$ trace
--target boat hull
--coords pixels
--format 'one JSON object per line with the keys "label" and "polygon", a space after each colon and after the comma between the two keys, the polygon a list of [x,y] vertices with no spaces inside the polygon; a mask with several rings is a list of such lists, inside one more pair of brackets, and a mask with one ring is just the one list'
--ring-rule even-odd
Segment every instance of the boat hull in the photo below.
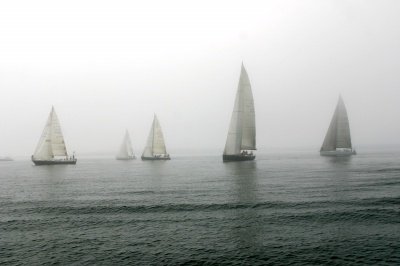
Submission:
{"label": "boat hull", "polygon": [[349,156],[356,155],[356,151],[355,150],[343,151],[339,151],[335,150],[337,151],[320,151],[320,155],[323,156],[340,157],[345,157]]}
{"label": "boat hull", "polygon": [[122,160],[126,161],[130,160],[134,160],[137,158],[134,156],[132,157],[116,157],[116,160]]}
{"label": "boat hull", "polygon": [[141,159],[144,160],[156,161],[161,160],[169,160],[172,159],[168,156],[169,157],[146,157],[142,156]]}
{"label": "boat hull", "polygon": [[254,160],[256,156],[254,155],[243,155],[239,154],[241,155],[223,155],[223,162],[238,161],[249,161]]}
{"label": "boat hull", "polygon": [[33,163],[38,166],[43,165],[75,165],[77,161],[77,159],[69,160],[38,160],[32,159]]}

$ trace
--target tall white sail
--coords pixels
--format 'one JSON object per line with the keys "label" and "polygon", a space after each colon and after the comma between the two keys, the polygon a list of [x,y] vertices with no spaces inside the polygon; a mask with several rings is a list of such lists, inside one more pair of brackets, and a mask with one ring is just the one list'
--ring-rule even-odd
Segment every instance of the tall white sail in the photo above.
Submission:
{"label": "tall white sail", "polygon": [[256,136],[255,115],[254,102],[249,77],[242,63],[240,77],[233,111],[232,115],[224,152],[225,155],[231,155],[240,154],[241,150],[256,150]]}
{"label": "tall white sail", "polygon": [[350,132],[349,122],[347,112],[342,98],[340,96],[332,119],[327,133],[322,146],[321,151],[334,151],[339,148],[348,149],[352,149],[351,137]]}
{"label": "tall white sail", "polygon": [[52,107],[50,114],[34,154],[34,159],[48,160],[53,158],[56,156],[63,156],[67,157],[68,156],[60,124],[54,109],[54,107]]}
{"label": "tall white sail", "polygon": [[159,122],[157,116],[154,116],[154,127],[153,131],[154,135],[153,146],[153,154],[167,154],[164,138],[160,123]]}
{"label": "tall white sail", "polygon": [[142,157],[152,157],[153,155],[153,149],[154,127],[154,120],[153,122],[148,136],[146,145],[144,150],[142,154]]}
{"label": "tall white sail", "polygon": [[126,130],[124,138],[122,143],[121,144],[120,149],[117,155],[117,158],[129,158],[134,157],[134,154],[131,141],[130,139],[129,132]]}
{"label": "tall white sail", "polygon": [[147,143],[142,155],[144,157],[153,157],[154,155],[158,155],[167,154],[165,143],[161,127],[156,115],[154,115],[154,117],[152,125],[147,141]]}

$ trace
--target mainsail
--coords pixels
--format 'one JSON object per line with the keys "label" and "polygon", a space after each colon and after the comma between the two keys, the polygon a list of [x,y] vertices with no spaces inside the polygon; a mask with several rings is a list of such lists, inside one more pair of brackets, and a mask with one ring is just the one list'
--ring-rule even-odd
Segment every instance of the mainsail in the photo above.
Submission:
{"label": "mainsail", "polygon": [[147,141],[147,143],[142,155],[144,157],[152,157],[155,155],[160,155],[167,154],[166,148],[162,131],[161,127],[156,115],[154,115],[154,117],[152,125]]}
{"label": "mainsail", "polygon": [[337,104],[336,109],[330,124],[328,131],[326,135],[322,146],[321,151],[334,151],[339,148],[340,149],[352,149],[352,145],[351,140],[349,122],[347,112],[342,97],[340,96]]}
{"label": "mainsail", "polygon": [[63,156],[68,157],[68,156],[64,140],[59,121],[55,112],[54,107],[52,107],[50,114],[34,154],[34,158],[42,160],[48,160],[52,159],[57,156]]}
{"label": "mainsail", "polygon": [[224,152],[225,155],[231,155],[240,154],[242,150],[256,150],[256,138],[255,115],[254,102],[249,77],[242,63],[240,77],[233,111],[232,115]]}
{"label": "mainsail", "polygon": [[119,151],[117,155],[117,158],[129,158],[134,157],[134,154],[130,137],[128,131],[126,130],[124,138]]}

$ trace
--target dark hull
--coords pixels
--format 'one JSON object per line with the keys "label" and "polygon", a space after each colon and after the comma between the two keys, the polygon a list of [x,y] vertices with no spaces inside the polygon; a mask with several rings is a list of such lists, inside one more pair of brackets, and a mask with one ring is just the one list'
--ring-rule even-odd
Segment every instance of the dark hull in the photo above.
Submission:
{"label": "dark hull", "polygon": [[77,159],[71,160],[34,160],[34,159],[32,160],[35,165],[75,165],[77,161]]}
{"label": "dark hull", "polygon": [[146,157],[142,156],[141,159],[144,160],[158,161],[159,160],[169,160],[172,158],[168,157]]}
{"label": "dark hull", "polygon": [[249,161],[254,160],[256,156],[254,155],[223,155],[223,162],[238,161]]}

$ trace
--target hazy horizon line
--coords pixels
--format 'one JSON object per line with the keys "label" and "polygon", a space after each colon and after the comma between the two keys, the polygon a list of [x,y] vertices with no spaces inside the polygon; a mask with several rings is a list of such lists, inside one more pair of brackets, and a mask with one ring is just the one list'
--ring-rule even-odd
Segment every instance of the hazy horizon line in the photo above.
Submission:
{"label": "hazy horizon line", "polygon": [[[262,147],[255,151],[255,155],[265,155],[273,153],[314,153],[318,154],[320,147],[316,148],[315,146],[294,146],[290,147],[286,146],[278,147],[270,146],[268,147]],[[223,154],[223,149],[198,149],[169,149],[168,152],[172,157],[177,156],[177,157],[198,156],[219,156]],[[392,144],[382,144],[360,145],[354,147],[360,154],[364,153],[377,152],[387,152],[400,151],[400,143],[394,145]],[[117,150],[115,151],[103,151],[75,152],[77,158],[104,157],[110,157],[114,158],[117,154]],[[30,158],[31,155],[26,155],[18,154],[14,155],[10,154],[0,154],[0,156],[10,156],[13,158]],[[138,152],[134,151],[136,157],[140,159],[142,151]],[[69,153],[72,155],[72,152]]]}

